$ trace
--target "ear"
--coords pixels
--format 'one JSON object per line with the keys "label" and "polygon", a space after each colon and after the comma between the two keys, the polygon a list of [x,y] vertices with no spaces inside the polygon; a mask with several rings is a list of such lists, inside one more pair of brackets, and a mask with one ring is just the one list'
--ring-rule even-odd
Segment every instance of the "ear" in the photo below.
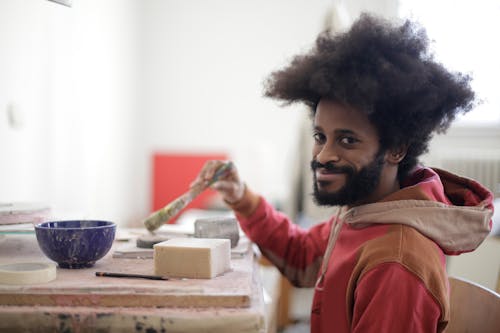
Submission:
{"label": "ear", "polygon": [[392,149],[389,149],[387,152],[386,158],[388,162],[394,164],[398,164],[403,160],[406,155],[407,151],[407,145],[403,145]]}

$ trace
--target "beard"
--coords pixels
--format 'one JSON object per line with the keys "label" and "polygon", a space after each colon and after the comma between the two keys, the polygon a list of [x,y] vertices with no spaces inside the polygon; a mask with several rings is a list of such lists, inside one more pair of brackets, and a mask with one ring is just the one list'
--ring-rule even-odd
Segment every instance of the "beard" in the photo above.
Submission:
{"label": "beard", "polygon": [[[336,206],[351,205],[362,201],[374,192],[380,181],[380,177],[384,162],[384,152],[378,152],[372,162],[357,171],[350,166],[343,166],[337,167],[332,163],[322,164],[314,160],[311,163],[311,168],[313,171],[313,183],[314,188],[313,197],[315,202],[321,206]],[[317,168],[323,168],[331,172],[340,173],[345,173],[346,177],[346,182],[342,188],[334,192],[323,191],[319,189],[315,171]]]}

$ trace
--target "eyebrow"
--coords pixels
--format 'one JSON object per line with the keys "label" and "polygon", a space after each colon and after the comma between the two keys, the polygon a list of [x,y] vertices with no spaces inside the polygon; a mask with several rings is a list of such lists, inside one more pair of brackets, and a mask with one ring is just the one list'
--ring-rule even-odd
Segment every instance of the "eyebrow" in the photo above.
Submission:
{"label": "eyebrow", "polygon": [[339,130],[335,130],[334,133],[339,134],[345,134],[356,135],[356,136],[359,135],[355,132],[351,130],[347,129],[337,129]]}
{"label": "eyebrow", "polygon": [[[334,132],[334,134],[339,135],[337,134],[352,135],[358,136],[358,135],[355,131],[348,129],[335,129]],[[325,131],[320,127],[322,126],[313,126],[313,129],[316,130],[323,132]]]}

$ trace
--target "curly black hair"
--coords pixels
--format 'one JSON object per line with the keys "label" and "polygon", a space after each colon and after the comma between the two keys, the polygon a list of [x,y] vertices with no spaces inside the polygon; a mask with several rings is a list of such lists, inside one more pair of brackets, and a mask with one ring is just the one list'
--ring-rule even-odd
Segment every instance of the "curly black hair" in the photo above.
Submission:
{"label": "curly black hair", "polygon": [[429,40],[424,28],[417,23],[409,20],[397,25],[379,17],[363,13],[347,32],[336,34],[327,31],[319,35],[312,50],[305,54],[296,56],[286,68],[271,73],[265,82],[264,89],[265,96],[281,100],[288,104],[296,102],[302,102],[311,107],[314,112],[320,98],[328,98],[348,105],[364,112],[378,130],[381,148],[388,149],[400,147],[406,144],[407,154],[399,166],[398,178],[401,182],[411,169],[417,165],[419,156],[428,151],[429,142],[434,132],[445,132],[458,113],[466,113],[475,106],[475,95],[470,86],[471,76],[449,71],[444,66],[436,61],[429,49]]}

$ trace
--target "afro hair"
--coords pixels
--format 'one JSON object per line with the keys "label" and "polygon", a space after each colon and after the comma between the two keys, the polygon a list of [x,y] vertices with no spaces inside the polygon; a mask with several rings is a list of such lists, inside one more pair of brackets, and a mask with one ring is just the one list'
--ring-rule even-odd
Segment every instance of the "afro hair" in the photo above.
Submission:
{"label": "afro hair", "polygon": [[308,53],[296,56],[287,67],[270,74],[264,84],[265,96],[283,101],[287,104],[301,102],[311,107],[314,112],[320,98],[328,98],[348,105],[365,113],[378,130],[381,148],[387,149],[407,146],[407,154],[399,166],[398,177],[401,182],[409,171],[419,163],[418,157],[427,151],[429,142],[434,132],[445,132],[458,113],[466,113],[474,107],[475,95],[470,86],[471,76],[449,71],[441,64],[436,61],[429,50],[429,40],[425,31],[418,23],[407,20],[397,25],[384,19],[364,13],[345,33],[333,34],[327,31],[319,35],[313,48]]}

